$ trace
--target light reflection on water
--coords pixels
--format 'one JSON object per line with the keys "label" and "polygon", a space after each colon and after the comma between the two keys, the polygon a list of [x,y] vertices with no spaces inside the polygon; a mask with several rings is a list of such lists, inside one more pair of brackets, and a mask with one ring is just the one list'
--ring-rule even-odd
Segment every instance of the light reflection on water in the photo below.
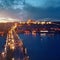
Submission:
{"label": "light reflection on water", "polygon": [[[30,60],[60,60],[60,34],[50,33],[36,33],[32,34],[30,33],[28,34],[19,34],[19,36],[22,40],[24,43],[24,44],[28,51],[28,54],[30,58]],[[1,37],[0,38],[0,51],[4,50],[3,49],[3,45],[5,44],[5,38]],[[20,60],[20,58],[15,59],[18,60]],[[17,56],[18,56],[18,55],[17,54]]]}
{"label": "light reflection on water", "polygon": [[20,38],[23,40],[24,44],[28,50],[28,55],[30,56],[30,60],[59,60],[60,58],[60,34],[56,33],[58,34],[52,33],[37,33],[33,34],[29,33],[31,34],[26,35],[28,34],[19,34]]}

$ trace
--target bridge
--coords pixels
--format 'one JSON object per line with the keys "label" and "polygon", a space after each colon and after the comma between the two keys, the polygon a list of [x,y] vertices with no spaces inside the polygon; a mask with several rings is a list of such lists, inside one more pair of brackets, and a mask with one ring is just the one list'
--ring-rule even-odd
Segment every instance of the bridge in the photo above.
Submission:
{"label": "bridge", "polygon": [[[29,60],[29,56],[27,55],[27,49],[24,47],[24,45],[21,39],[20,38],[17,33],[15,32],[15,30],[17,26],[16,22],[14,25],[11,27],[11,29],[8,31],[8,33],[7,33],[6,44],[5,45],[4,51],[1,53],[1,57],[0,58],[1,60]],[[19,55],[19,56],[16,55]],[[16,57],[17,56],[17,57]],[[18,57],[18,58],[17,58]]]}

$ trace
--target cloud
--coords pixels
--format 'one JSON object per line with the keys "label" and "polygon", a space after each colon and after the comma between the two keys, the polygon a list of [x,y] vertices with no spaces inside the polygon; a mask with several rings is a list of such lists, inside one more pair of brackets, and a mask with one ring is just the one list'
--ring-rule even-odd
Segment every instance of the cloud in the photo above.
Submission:
{"label": "cloud", "polygon": [[27,0],[29,1],[26,0],[26,2],[35,7],[43,7],[41,8],[48,7],[56,7],[60,6],[60,0]]}
{"label": "cloud", "polygon": [[[60,7],[60,0],[25,0],[25,3],[30,5],[34,7],[39,7],[43,8],[48,7]],[[22,9],[24,8],[23,2],[24,4],[24,0],[0,0],[0,8],[8,8],[6,9],[10,8],[14,9],[12,8],[17,9],[19,9],[17,8]]]}
{"label": "cloud", "polygon": [[45,5],[47,7],[60,7],[60,0],[46,0]]}
{"label": "cloud", "polygon": [[40,19],[43,18],[41,19],[47,18],[60,19],[60,0],[24,0],[26,1],[24,5],[23,2],[23,0],[0,0],[0,18],[1,16],[4,17],[9,17],[17,19],[25,20],[30,19]]}

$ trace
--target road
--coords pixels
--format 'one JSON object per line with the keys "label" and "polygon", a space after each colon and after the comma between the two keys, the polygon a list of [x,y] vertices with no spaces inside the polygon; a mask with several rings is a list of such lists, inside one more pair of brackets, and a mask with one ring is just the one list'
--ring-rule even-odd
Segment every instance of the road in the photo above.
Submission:
{"label": "road", "polygon": [[[16,24],[12,26],[10,30],[9,30],[7,35],[5,47],[4,52],[2,52],[2,56],[6,58],[3,60],[7,59],[5,60],[16,60],[14,56],[18,56],[15,54],[18,54],[19,56],[19,60],[29,60],[29,56],[27,54],[27,50],[24,46],[23,42],[22,41],[19,37],[17,33],[15,31],[16,26],[17,28],[17,24]],[[16,52],[17,52],[18,53],[16,53]],[[17,57],[17,59],[18,59],[18,58]]]}

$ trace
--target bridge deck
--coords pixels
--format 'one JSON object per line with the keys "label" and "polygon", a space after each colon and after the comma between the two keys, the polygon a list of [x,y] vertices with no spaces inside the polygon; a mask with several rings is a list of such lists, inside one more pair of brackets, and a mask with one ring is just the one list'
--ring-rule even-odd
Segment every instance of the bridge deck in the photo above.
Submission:
{"label": "bridge deck", "polygon": [[[6,44],[5,44],[5,49],[4,49],[4,52],[2,52],[2,57],[0,56],[1,60],[3,59],[3,60],[28,60],[29,59],[29,56],[27,56],[27,49],[24,47],[22,40],[19,37],[16,33],[15,31],[15,29],[17,26],[16,25],[12,26],[12,28],[9,31],[7,35]],[[2,58],[3,57],[3,58]]]}

